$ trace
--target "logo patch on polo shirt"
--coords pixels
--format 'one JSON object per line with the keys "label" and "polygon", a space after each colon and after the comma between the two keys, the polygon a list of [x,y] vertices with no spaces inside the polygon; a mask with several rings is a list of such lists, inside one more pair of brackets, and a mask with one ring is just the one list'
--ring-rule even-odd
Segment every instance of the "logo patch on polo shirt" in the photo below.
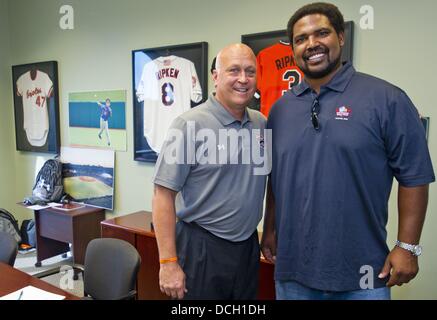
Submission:
{"label": "logo patch on polo shirt", "polygon": [[336,115],[335,119],[338,120],[349,120],[349,116],[350,117],[352,112],[351,108],[346,106],[343,106],[336,109]]}
{"label": "logo patch on polo shirt", "polygon": [[257,134],[256,136],[256,140],[257,140],[259,144],[261,149],[264,149],[264,136],[260,134]]}

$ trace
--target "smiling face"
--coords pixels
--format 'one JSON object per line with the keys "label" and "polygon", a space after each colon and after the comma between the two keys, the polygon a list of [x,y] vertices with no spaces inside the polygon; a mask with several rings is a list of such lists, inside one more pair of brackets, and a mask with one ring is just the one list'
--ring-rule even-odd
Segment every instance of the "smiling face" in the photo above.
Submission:
{"label": "smiling face", "polygon": [[325,77],[330,78],[338,69],[341,65],[341,53],[344,42],[344,33],[337,33],[326,16],[321,14],[310,14],[299,19],[295,24],[293,28],[293,50],[296,62],[299,67],[308,79],[320,79]]}
{"label": "smiling face", "polygon": [[247,46],[240,44],[236,44],[225,48],[218,54],[216,69],[213,73],[213,77],[216,89],[216,98],[221,104],[232,111],[243,111],[254,95],[256,88],[256,58],[252,50]]}

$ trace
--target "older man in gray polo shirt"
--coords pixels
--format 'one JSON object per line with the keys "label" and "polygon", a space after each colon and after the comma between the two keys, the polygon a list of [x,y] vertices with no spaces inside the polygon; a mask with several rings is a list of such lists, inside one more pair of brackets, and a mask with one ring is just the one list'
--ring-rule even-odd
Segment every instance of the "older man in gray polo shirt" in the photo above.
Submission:
{"label": "older man in gray polo shirt", "polygon": [[[155,189],[153,200],[153,218],[160,256],[160,290],[175,299],[256,299],[259,258],[259,247],[256,229],[261,218],[266,177],[270,170],[267,146],[272,137],[265,130],[266,120],[259,112],[245,108],[256,90],[256,59],[251,49],[243,44],[234,44],[225,48],[218,54],[216,69],[213,73],[216,95],[211,95],[205,103],[185,113],[176,119],[170,129],[158,160],[154,177]],[[176,214],[176,201],[179,208]],[[179,220],[176,226],[176,215]],[[181,195],[176,199],[178,191]]]}

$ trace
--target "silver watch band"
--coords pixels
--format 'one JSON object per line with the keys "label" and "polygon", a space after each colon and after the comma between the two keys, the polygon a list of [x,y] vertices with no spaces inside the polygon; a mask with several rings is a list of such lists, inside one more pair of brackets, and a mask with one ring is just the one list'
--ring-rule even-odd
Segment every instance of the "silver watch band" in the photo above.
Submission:
{"label": "silver watch band", "polygon": [[397,246],[411,252],[413,255],[417,256],[421,255],[422,251],[422,247],[421,246],[417,244],[417,245],[405,243],[398,240],[396,242],[396,246]]}
{"label": "silver watch band", "polygon": [[414,250],[415,246],[415,245],[402,242],[398,240],[396,242],[396,246],[397,246],[412,252]]}

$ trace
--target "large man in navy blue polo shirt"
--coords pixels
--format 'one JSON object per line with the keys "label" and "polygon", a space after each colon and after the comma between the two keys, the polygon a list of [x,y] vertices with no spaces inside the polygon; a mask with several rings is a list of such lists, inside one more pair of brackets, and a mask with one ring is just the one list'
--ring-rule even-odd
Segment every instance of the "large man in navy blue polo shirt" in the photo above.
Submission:
{"label": "large man in navy blue polo shirt", "polygon": [[[418,256],[421,252],[419,242],[428,200],[428,184],[435,180],[424,131],[416,109],[404,91],[382,80],[356,71],[350,63],[341,64],[341,52],[344,41],[344,20],[337,7],[326,3],[317,3],[302,7],[291,18],[288,24],[288,31],[297,63],[305,76],[304,81],[287,92],[273,107],[269,116],[267,127],[273,131],[273,165],[269,187],[262,245],[263,255],[276,264],[275,273],[277,299],[390,299],[390,286],[408,283],[418,273]],[[396,246],[390,251],[386,243],[386,227],[388,216],[388,202],[394,176],[399,183],[398,201],[399,213],[399,231]]]}

